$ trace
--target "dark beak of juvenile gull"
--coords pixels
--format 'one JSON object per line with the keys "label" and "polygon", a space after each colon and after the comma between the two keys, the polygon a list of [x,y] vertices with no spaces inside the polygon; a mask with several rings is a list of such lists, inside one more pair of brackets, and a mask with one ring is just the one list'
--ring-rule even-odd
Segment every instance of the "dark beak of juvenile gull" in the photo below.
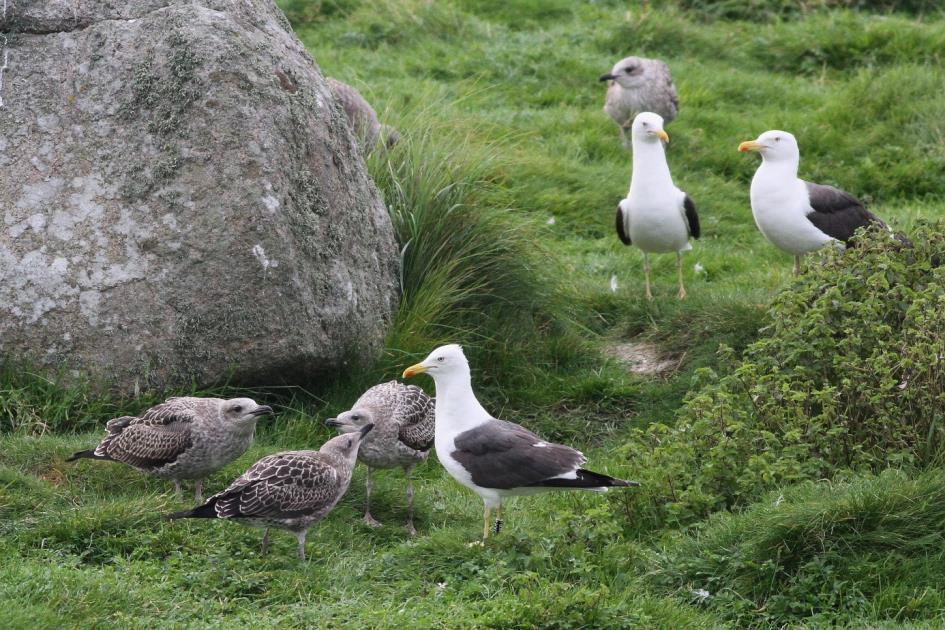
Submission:
{"label": "dark beak of juvenile gull", "polygon": [[325,426],[330,427],[337,427],[341,425],[337,418],[331,417],[332,418],[327,418],[324,422]]}
{"label": "dark beak of juvenile gull", "polygon": [[599,81],[604,82],[604,81],[613,80],[616,78],[613,74],[607,73],[605,74],[604,74],[599,77]]}
{"label": "dark beak of juvenile gull", "polygon": [[360,429],[360,434],[362,439],[374,428],[374,424],[372,423],[366,425]]}
{"label": "dark beak of juvenile gull", "polygon": [[269,415],[273,415],[274,413],[273,409],[268,406],[264,405],[259,407],[250,413],[250,415],[258,416]]}

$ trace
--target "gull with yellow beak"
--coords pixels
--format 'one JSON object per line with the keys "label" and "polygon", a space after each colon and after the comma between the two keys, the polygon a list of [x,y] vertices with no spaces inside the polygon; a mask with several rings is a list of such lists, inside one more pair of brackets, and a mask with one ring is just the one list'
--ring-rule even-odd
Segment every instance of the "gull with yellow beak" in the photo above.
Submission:
{"label": "gull with yellow beak", "polygon": [[[849,246],[856,230],[872,224],[887,227],[884,222],[866,209],[865,205],[852,195],[835,187],[807,182],[798,178],[799,150],[795,137],[790,133],[779,130],[770,130],[760,135],[756,140],[743,142],[737,147],[740,152],[758,152],[763,159],[752,180],[750,194],[752,213],[759,230],[774,246],[794,255],[794,274],[799,275],[801,258],[806,253],[817,250],[829,242],[840,243]],[[896,237],[907,243],[903,237]]]}
{"label": "gull with yellow beak", "polygon": [[674,185],[666,160],[663,143],[670,140],[664,129],[662,116],[651,112],[637,114],[632,125],[633,164],[631,182],[628,194],[618,205],[615,220],[618,237],[626,245],[634,245],[643,251],[643,264],[647,299],[652,299],[648,253],[676,252],[679,289],[678,298],[683,300],[686,296],[682,271],[682,252],[692,249],[688,239],[700,237],[699,218],[694,204],[689,196]]}
{"label": "gull with yellow beak", "polygon": [[425,373],[433,378],[436,386],[435,431],[434,443],[438,459],[452,477],[479,495],[484,502],[483,542],[489,537],[491,511],[496,508],[495,533],[501,529],[501,510],[503,499],[510,496],[527,495],[553,490],[581,489],[603,491],[611,487],[624,487],[640,485],[583,469],[587,457],[570,447],[545,441],[522,426],[494,418],[479,403],[472,389],[470,368],[460,345],[451,344],[437,348],[423,361],[406,369],[403,374],[404,379]]}

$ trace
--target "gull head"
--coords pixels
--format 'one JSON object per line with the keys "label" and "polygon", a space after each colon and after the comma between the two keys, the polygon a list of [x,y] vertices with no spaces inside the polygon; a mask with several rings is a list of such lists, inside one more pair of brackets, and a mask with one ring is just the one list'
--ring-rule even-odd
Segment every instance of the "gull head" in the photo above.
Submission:
{"label": "gull head", "polygon": [[632,126],[632,138],[636,141],[642,141],[651,143],[664,142],[669,143],[669,138],[663,127],[663,117],[653,112],[642,112],[635,117]]}
{"label": "gull head", "polygon": [[223,401],[220,411],[222,418],[227,421],[235,424],[246,425],[254,424],[262,416],[268,416],[273,414],[273,409],[265,405],[258,405],[254,400],[247,398],[236,398]]}
{"label": "gull head", "polygon": [[422,373],[428,374],[438,382],[460,377],[468,378],[470,373],[468,362],[460,346],[455,343],[437,348],[432,352],[421,362],[407,368],[403,374],[403,378],[409,378]]}
{"label": "gull head", "polygon": [[771,130],[763,133],[755,140],[743,142],[737,147],[740,152],[754,151],[760,153],[763,159],[770,162],[787,161],[799,161],[799,149],[795,137],[789,132],[778,130]]}
{"label": "gull head", "polygon": [[642,58],[632,56],[623,59],[616,63],[610,72],[600,76],[599,81],[613,81],[622,88],[627,89],[634,89],[643,85],[646,81],[644,64]]}
{"label": "gull head", "polygon": [[358,430],[335,437],[325,442],[319,450],[323,453],[339,457],[352,465],[356,459],[359,448],[364,438],[373,428],[374,424],[366,424]]}
{"label": "gull head", "polygon": [[341,434],[354,433],[359,431],[369,424],[374,424],[374,415],[371,410],[364,408],[354,408],[339,414],[337,417],[325,419],[325,425],[329,427],[337,428]]}

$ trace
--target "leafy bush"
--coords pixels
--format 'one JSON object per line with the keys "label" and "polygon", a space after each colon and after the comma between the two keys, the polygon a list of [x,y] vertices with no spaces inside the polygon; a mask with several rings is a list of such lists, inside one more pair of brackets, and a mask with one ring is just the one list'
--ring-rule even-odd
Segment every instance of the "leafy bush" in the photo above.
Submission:
{"label": "leafy bush", "polygon": [[896,471],[834,483],[805,483],[777,495],[770,495],[741,514],[722,514],[710,520],[698,533],[680,537],[651,557],[648,578],[656,586],[741,622],[782,627],[804,621],[838,622],[838,616],[873,621],[941,618],[945,609],[945,532],[945,471],[935,470],[912,479]]}
{"label": "leafy bush", "polygon": [[696,386],[685,401],[674,428],[657,422],[644,430],[636,430],[624,450],[645,481],[643,492],[635,495],[634,527],[692,522],[712,512],[748,502],[767,490],[801,480],[828,478],[845,469],[877,471],[890,466],[925,465],[937,459],[945,432],[945,269],[937,265],[945,256],[945,238],[941,225],[924,225],[916,231],[913,248],[906,248],[881,229],[864,236],[854,250],[826,252],[823,264],[812,262],[810,271],[776,298],[769,311],[769,324],[739,358],[723,348],[724,377],[708,369],[698,370]]}

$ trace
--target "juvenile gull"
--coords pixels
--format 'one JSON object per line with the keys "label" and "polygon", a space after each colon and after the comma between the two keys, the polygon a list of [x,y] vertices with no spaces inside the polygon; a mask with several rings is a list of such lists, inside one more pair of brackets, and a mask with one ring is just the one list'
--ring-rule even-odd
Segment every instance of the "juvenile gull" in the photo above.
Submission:
{"label": "juvenile gull", "polygon": [[646,111],[654,112],[662,116],[667,124],[676,118],[678,111],[678,102],[676,90],[668,67],[663,61],[632,56],[623,59],[616,63],[610,72],[600,76],[599,80],[610,82],[606,95],[604,110],[620,128],[621,137],[626,145],[626,131],[631,125],[637,114]]}
{"label": "juvenile gull", "polygon": [[264,555],[268,552],[269,528],[285,529],[294,533],[298,541],[298,557],[305,561],[305,538],[310,527],[329,513],[348,489],[359,446],[363,438],[374,426],[367,424],[357,432],[336,437],[328,441],[317,451],[293,451],[277,453],[259,460],[225,490],[209,498],[207,502],[192,509],[167,515],[167,519],[196,518],[231,519],[247,526],[265,529],[260,553]]}
{"label": "juvenile gull", "polygon": [[331,77],[327,77],[328,84],[334,98],[340,102],[353,131],[362,144],[364,156],[370,154],[373,150],[378,140],[382,140],[389,149],[399,140],[400,135],[394,128],[380,123],[374,109],[355,88]]}
{"label": "juvenile gull", "polygon": [[807,182],[797,177],[800,156],[797,141],[791,133],[772,129],[760,135],[756,140],[743,142],[737,147],[740,152],[756,151],[762,155],[762,162],[752,180],[750,191],[752,212],[757,226],[764,236],[777,247],[794,255],[794,275],[799,274],[801,257],[806,253],[819,249],[828,242],[840,242],[849,246],[857,228],[875,224],[886,227],[884,222],[866,209],[863,203],[849,193],[834,187]]}
{"label": "juvenile gull", "polygon": [[75,453],[65,461],[73,461],[82,458],[121,462],[155,476],[173,481],[179,499],[181,492],[180,480],[195,480],[195,501],[201,502],[203,480],[212,473],[233,461],[245,452],[252,442],[257,420],[262,416],[274,413],[269,406],[260,405],[248,398],[223,399],[191,397],[175,397],[146,411],[138,417],[126,416],[107,421],[106,427],[107,435],[96,448]]}
{"label": "juvenile gull", "polygon": [[669,138],[663,128],[663,120],[657,113],[644,112],[637,115],[632,125],[633,161],[631,184],[627,197],[620,202],[617,208],[615,222],[618,236],[625,245],[634,245],[643,251],[643,262],[647,300],[652,298],[649,275],[650,271],[648,253],[676,252],[679,289],[678,294],[679,300],[686,297],[682,273],[682,252],[691,249],[689,238],[698,238],[700,234],[699,217],[690,197],[674,185],[666,160],[663,145]]}
{"label": "juvenile gull", "polygon": [[491,510],[497,509],[495,528],[497,534],[501,527],[501,508],[504,497],[530,494],[557,489],[582,489],[605,491],[610,487],[640,485],[590,471],[581,467],[588,461],[582,453],[570,447],[545,441],[522,426],[494,418],[481,406],[472,390],[470,368],[460,346],[453,344],[437,348],[423,361],[406,369],[402,375],[406,378],[426,372],[434,379],[436,388],[435,419],[435,446],[438,459],[453,478],[478,494],[484,500],[483,541],[488,537]]}
{"label": "juvenile gull", "polygon": [[406,528],[411,535],[417,534],[413,522],[413,493],[411,473],[415,465],[425,460],[434,440],[434,400],[418,387],[391,381],[371,387],[355,403],[351,410],[342,413],[336,418],[326,419],[326,425],[337,428],[344,433],[356,432],[367,424],[374,424],[374,429],[364,440],[359,449],[358,458],[367,468],[365,509],[364,520],[369,526],[376,527],[381,526],[370,513],[370,500],[372,488],[371,468],[386,468],[403,467],[406,477],[407,517]]}

